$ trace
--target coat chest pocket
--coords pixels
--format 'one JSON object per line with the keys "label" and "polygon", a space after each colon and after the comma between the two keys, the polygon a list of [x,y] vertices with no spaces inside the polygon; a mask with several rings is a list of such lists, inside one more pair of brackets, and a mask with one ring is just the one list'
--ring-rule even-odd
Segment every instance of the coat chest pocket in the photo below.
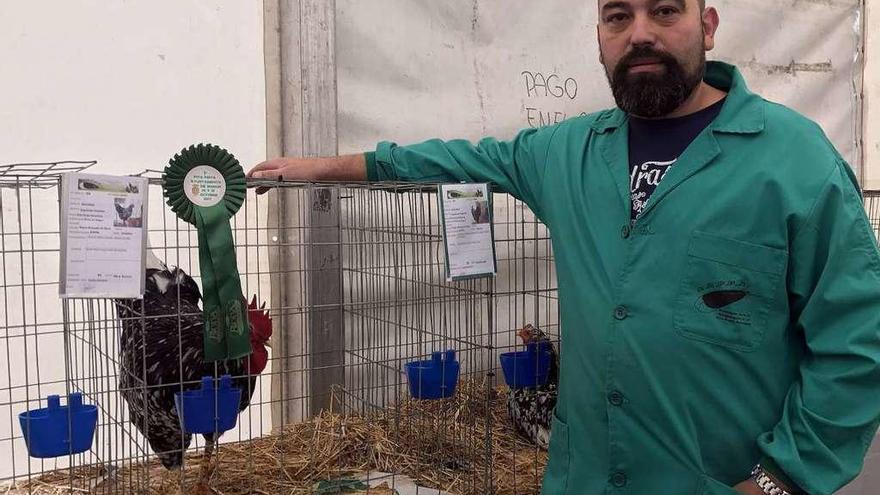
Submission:
{"label": "coat chest pocket", "polygon": [[694,232],[691,237],[677,301],[674,322],[675,331],[684,337],[719,345],[741,351],[750,351],[755,349],[763,339],[769,313],[780,292],[788,254],[783,250],[768,247],[701,232]]}

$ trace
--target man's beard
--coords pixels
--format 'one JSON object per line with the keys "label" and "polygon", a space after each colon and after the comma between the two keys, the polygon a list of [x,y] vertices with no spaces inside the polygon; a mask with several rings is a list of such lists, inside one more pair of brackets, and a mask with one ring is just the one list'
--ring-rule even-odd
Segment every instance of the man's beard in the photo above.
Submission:
{"label": "man's beard", "polygon": [[[672,55],[646,47],[636,47],[619,61],[612,76],[606,70],[611,88],[618,107],[630,114],[646,118],[657,118],[668,114],[680,107],[702,81],[706,63],[704,50],[699,50],[699,64],[690,74]],[[642,73],[630,74],[629,70],[634,60],[647,58],[656,59],[666,70],[659,73]]]}

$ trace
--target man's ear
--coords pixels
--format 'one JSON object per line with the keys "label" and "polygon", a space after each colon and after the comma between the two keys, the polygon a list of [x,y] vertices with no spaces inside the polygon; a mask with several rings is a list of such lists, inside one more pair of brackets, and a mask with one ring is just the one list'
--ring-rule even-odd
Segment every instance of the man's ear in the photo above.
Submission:
{"label": "man's ear", "polygon": [[599,58],[600,64],[604,65],[604,60],[603,53],[601,48],[601,44],[599,30],[599,26],[597,23],[596,28],[596,37],[598,50],[599,54]]}
{"label": "man's ear", "polygon": [[710,52],[714,47],[714,38],[720,23],[719,15],[715,7],[708,7],[703,11],[701,20],[703,29],[705,50]]}

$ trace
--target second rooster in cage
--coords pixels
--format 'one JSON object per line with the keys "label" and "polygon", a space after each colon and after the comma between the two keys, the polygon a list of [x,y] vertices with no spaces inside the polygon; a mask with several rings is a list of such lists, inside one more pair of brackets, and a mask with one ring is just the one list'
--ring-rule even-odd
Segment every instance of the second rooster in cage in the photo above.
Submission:
{"label": "second rooster in cage", "polygon": [[[558,385],[559,369],[558,354],[551,341],[550,346],[550,362],[547,383],[535,388],[510,389],[508,393],[507,406],[508,414],[518,432],[540,448],[547,450],[549,443],[552,420],[558,396]],[[550,342],[549,337],[537,327],[527,323],[518,333],[524,344],[544,342]]]}
{"label": "second rooster in cage", "polygon": [[[255,389],[257,376],[264,370],[268,362],[267,344],[272,333],[272,322],[263,306],[257,309],[256,296],[248,306],[252,353],[245,358],[218,362],[205,362],[203,350],[203,316],[199,304],[201,293],[195,281],[179,267],[170,270],[148,250],[144,301],[132,300],[116,300],[117,314],[122,324],[119,390],[129,407],[129,420],[145,437],[165,468],[175,470],[182,466],[184,454],[191,441],[191,436],[182,430],[175,405],[174,394],[183,390],[199,389],[202,376],[218,377],[226,373],[233,377],[233,386],[242,390],[239,412],[248,408]],[[205,455],[210,456],[217,440],[213,434],[205,434]]]}

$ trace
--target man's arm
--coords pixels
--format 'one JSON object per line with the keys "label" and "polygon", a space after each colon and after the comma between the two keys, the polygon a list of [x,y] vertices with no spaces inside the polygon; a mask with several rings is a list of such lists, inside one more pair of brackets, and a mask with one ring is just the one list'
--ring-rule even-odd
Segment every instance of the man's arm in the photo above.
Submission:
{"label": "man's arm", "polygon": [[[745,495],[765,495],[764,491],[758,485],[754,478],[750,478],[733,486],[734,490]],[[771,476],[771,479],[777,487],[782,489],[791,494],[801,494],[803,493],[787,485],[781,481]]]}
{"label": "man's arm", "polygon": [[758,486],[751,478],[747,480],[742,482],[733,487],[736,491],[745,495],[764,495],[763,491]]}
{"label": "man's arm", "polygon": [[475,143],[462,139],[445,140],[433,139],[404,146],[385,141],[379,143],[375,151],[332,158],[278,158],[261,163],[252,169],[247,176],[257,178],[314,181],[373,181],[451,183],[466,182],[484,182],[489,183],[523,201],[542,219],[541,199],[547,158],[553,136],[562,124],[519,131],[513,139],[503,140],[487,137]]}
{"label": "man's arm", "polygon": [[801,334],[806,346],[798,380],[790,389],[784,403],[779,422],[756,440],[764,458],[755,460],[774,478],[812,495],[831,494],[853,479],[861,470],[866,452],[873,438],[880,420],[880,256],[873,231],[866,217],[856,181],[849,168],[841,159],[816,199],[809,217],[794,236],[790,248],[788,281],[790,309],[795,330]]}
{"label": "man's arm", "polygon": [[363,181],[367,180],[366,160],[364,154],[352,154],[335,157],[309,158],[291,158],[281,157],[265,161],[252,168],[248,173],[248,177],[267,179],[272,180],[282,178],[286,180],[319,181]]}

